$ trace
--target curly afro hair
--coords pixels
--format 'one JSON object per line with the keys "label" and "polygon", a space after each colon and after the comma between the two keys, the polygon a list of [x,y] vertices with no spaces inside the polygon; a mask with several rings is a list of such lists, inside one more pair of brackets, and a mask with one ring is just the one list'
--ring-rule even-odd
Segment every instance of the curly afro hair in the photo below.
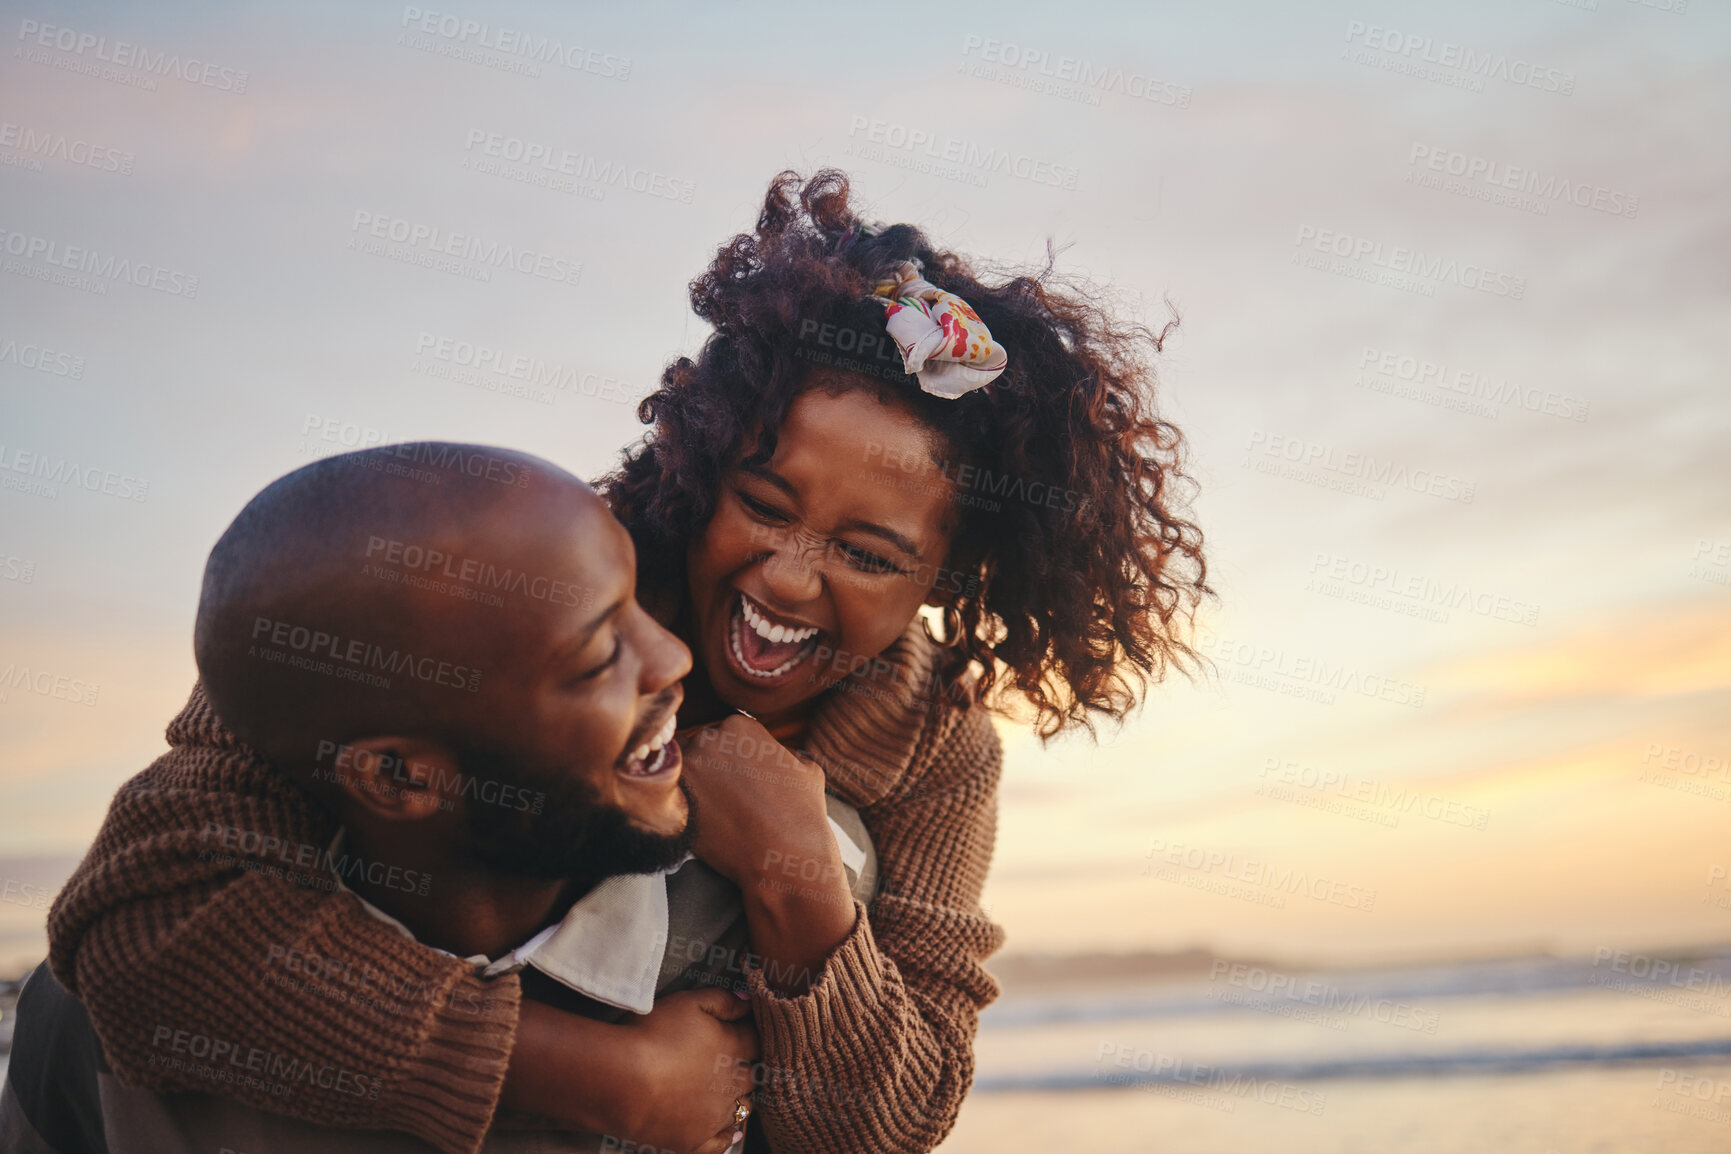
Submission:
{"label": "curly afro hair", "polygon": [[[734,236],[690,288],[693,309],[714,328],[695,359],[681,357],[664,369],[659,389],[640,404],[639,418],[653,429],[602,483],[602,491],[635,540],[645,596],[684,594],[686,551],[709,522],[725,475],[753,443],[752,465],[768,462],[792,400],[812,383],[814,331],[884,333],[883,309],[865,299],[887,271],[906,259],[921,262],[924,279],[967,300],[1009,355],[1008,369],[991,385],[950,401],[923,393],[895,356],[839,378],[905,405],[936,434],[976,490],[958,501],[949,567],[968,576],[952,600],[963,624],[943,674],[952,690],[972,667],[976,693],[1002,708],[1013,708],[1012,688],[1030,704],[1042,739],[1077,725],[1092,731],[1098,716],[1122,719],[1172,666],[1188,672],[1199,662],[1183,635],[1209,588],[1200,530],[1180,508],[1195,490],[1183,471],[1181,431],[1154,415],[1152,358],[1176,321],[1157,332],[1112,318],[1090,290],[1054,275],[1052,254],[1034,274],[982,277],[977,264],[934,246],[914,225],[866,226],[851,209],[846,174],[825,168],[806,180],[788,170],[772,180],[754,233]],[[825,372],[824,387],[834,390],[837,373]]]}

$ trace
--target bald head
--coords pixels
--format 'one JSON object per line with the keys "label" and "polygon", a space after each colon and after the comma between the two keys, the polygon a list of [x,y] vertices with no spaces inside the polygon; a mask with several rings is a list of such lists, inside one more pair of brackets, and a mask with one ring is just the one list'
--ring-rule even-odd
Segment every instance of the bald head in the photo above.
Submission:
{"label": "bald head", "polygon": [[367,732],[417,733],[467,745],[498,737],[500,702],[526,692],[558,643],[632,591],[630,541],[594,493],[575,476],[534,456],[477,445],[421,443],[381,447],[327,458],[279,478],[250,501],[215,545],[206,567],[194,638],[198,668],[218,716],[266,758],[290,770],[311,765],[320,748]]}

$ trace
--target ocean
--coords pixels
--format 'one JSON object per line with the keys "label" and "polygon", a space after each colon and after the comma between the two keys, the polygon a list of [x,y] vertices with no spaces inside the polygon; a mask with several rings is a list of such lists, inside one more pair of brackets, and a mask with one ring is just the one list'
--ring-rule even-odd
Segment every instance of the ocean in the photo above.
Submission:
{"label": "ocean", "polygon": [[[982,1015],[975,1086],[941,1154],[1011,1154],[1028,1151],[1098,1154],[1465,1154],[1723,1154],[1731,1149],[1731,950],[1689,956],[1630,954],[1576,959],[1535,959],[1334,972],[1217,962],[1198,975],[1100,988],[1011,990]],[[0,990],[0,1074],[10,1031],[10,999]]]}
{"label": "ocean", "polygon": [[1731,1149],[1731,950],[1664,956],[1603,950],[1585,959],[1540,958],[1332,972],[1216,962],[1198,976],[1088,990],[1010,992],[982,1016],[975,1087],[942,1154],[1012,1151],[1161,1152],[1168,1154],[1496,1151],[1500,1154],[1720,1154]]}

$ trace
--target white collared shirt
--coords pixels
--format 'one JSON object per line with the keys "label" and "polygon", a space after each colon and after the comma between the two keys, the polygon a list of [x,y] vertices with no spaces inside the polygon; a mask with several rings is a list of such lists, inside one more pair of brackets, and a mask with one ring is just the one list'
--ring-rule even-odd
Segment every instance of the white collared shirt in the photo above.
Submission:
{"label": "white collared shirt", "polygon": [[[651,873],[615,875],[604,880],[572,905],[561,921],[544,928],[520,946],[493,960],[479,954],[464,958],[486,979],[512,973],[529,964],[564,985],[608,1005],[645,1015],[652,1007],[669,933],[667,878],[695,858],[689,854],[667,869]],[[832,816],[828,821],[846,867],[856,877],[867,861],[867,854]],[[351,893],[368,913],[413,939],[408,927],[348,888],[337,873],[338,889]],[[333,863],[346,836],[346,829],[339,829],[326,856]]]}

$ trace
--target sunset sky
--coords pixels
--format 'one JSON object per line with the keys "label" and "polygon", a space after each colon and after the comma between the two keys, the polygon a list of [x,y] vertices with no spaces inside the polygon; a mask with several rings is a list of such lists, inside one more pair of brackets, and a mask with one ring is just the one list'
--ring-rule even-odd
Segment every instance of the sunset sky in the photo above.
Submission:
{"label": "sunset sky", "polygon": [[[115,788],[154,757],[194,678],[190,626],[206,552],[237,509],[269,480],[356,437],[468,439],[522,448],[594,477],[640,432],[632,410],[668,360],[702,341],[685,289],[721,241],[749,226],[773,172],[838,165],[878,219],[919,223],[944,245],[1006,265],[1038,261],[1054,243],[1062,272],[1102,284],[1127,316],[1182,320],[1160,364],[1163,411],[1186,432],[1217,600],[1198,625],[1211,673],[1162,685],[1122,730],[1041,744],[1009,722],[998,848],[986,900],[1016,952],[1181,948],[1337,959],[1731,941],[1731,832],[1731,149],[1731,17],[1707,3],[1678,12],[1628,0],[1045,6],[1010,15],[993,5],[421,6],[0,4],[0,577],[0,708],[0,882],[83,852]],[[463,343],[548,362],[570,386],[525,398],[474,386],[438,350]],[[529,252],[565,281],[459,260],[455,271],[423,266],[454,233]],[[151,267],[157,279],[50,283],[69,246]],[[30,492],[33,453],[115,477],[109,491]],[[620,185],[543,178],[510,156],[565,155],[636,174]],[[0,904],[0,948],[30,954],[41,910]],[[563,45],[563,64],[510,54],[520,35]]]}

